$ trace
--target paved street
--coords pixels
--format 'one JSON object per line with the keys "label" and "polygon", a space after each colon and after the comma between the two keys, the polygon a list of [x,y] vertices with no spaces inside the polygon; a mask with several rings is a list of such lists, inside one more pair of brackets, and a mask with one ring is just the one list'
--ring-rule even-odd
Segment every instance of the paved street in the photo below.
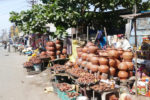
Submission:
{"label": "paved street", "polygon": [[22,66],[23,62],[27,60],[27,56],[20,56],[19,54],[15,53],[7,53],[6,50],[5,52],[1,46],[0,48],[0,100],[59,100],[56,94],[50,93],[44,93],[44,88],[50,85],[49,80],[49,78],[48,71],[43,72],[40,74],[36,75],[32,75],[28,76],[26,71]]}

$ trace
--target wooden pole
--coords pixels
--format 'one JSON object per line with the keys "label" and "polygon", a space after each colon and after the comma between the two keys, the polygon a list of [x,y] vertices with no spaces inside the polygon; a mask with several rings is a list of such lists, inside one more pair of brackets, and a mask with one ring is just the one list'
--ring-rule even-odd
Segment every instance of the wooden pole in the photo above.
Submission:
{"label": "wooden pole", "polygon": [[106,43],[108,46],[108,38],[106,30],[106,27],[104,27],[104,32],[106,39],[107,43]]}

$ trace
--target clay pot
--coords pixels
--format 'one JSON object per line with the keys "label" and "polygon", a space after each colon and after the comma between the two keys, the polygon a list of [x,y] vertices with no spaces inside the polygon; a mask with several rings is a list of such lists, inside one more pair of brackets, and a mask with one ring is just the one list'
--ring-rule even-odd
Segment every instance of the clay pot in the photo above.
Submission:
{"label": "clay pot", "polygon": [[108,52],[106,51],[102,51],[104,52],[99,52],[99,55],[103,57],[108,57]]}
{"label": "clay pot", "polygon": [[55,40],[56,44],[61,44],[61,40],[56,40],[56,42]]}
{"label": "clay pot", "polygon": [[116,59],[115,58],[116,63],[116,67],[117,69],[120,63],[121,63],[120,60]]}
{"label": "clay pot", "polygon": [[87,61],[91,61],[89,60],[94,56],[96,55],[91,53],[87,55]]}
{"label": "clay pot", "polygon": [[87,58],[87,53],[82,53],[81,58],[83,59],[81,60],[86,60]]}
{"label": "clay pot", "polygon": [[55,56],[56,55],[55,52],[51,51],[47,51],[47,54],[51,56]]}
{"label": "clay pot", "polygon": [[127,61],[131,62],[133,58],[133,53],[129,50],[128,50],[124,52],[122,56],[123,56],[123,60],[126,61]]}
{"label": "clay pot", "polygon": [[50,56],[51,60],[55,60],[56,58],[56,56]]}
{"label": "clay pot", "polygon": [[87,53],[88,49],[88,47],[84,47],[82,50],[82,52]]}
{"label": "clay pot", "polygon": [[118,76],[120,79],[121,80],[126,80],[127,79],[129,75],[128,76],[128,72],[124,71],[119,71]]}
{"label": "clay pot", "polygon": [[56,55],[60,55],[61,53],[61,51],[57,50],[56,53]]}
{"label": "clay pot", "polygon": [[46,43],[47,46],[51,46],[54,47],[55,45],[55,43],[51,41],[50,41]]}
{"label": "clay pot", "polygon": [[124,62],[127,64],[128,68],[128,70],[132,71],[134,67],[134,64],[131,62]]}
{"label": "clay pot", "polygon": [[82,52],[77,52],[78,56],[78,58],[80,58],[82,54]]}
{"label": "clay pot", "polygon": [[96,53],[98,49],[98,47],[96,46],[89,46],[88,50],[90,54],[91,53]]}
{"label": "clay pot", "polygon": [[113,76],[115,75],[116,71],[117,70],[113,67],[111,67],[109,68],[110,72],[110,75]]}
{"label": "clay pot", "polygon": [[109,71],[109,67],[106,65],[100,65],[98,68],[99,72],[106,73],[110,72]]}
{"label": "clay pot", "polygon": [[47,45],[46,50],[50,51],[54,51],[55,49],[55,47],[48,47]]}
{"label": "clay pot", "polygon": [[40,55],[46,55],[46,52],[43,51],[43,53],[42,51]]}
{"label": "clay pot", "polygon": [[118,48],[118,53],[120,57],[121,59],[122,57],[122,53],[123,55],[124,50],[120,48],[119,50]]}
{"label": "clay pot", "polygon": [[61,49],[61,45],[60,44],[56,44],[56,49],[59,50]]}
{"label": "clay pot", "polygon": [[91,63],[90,70],[93,72],[97,72],[98,71],[98,67],[100,66],[96,65],[92,65]]}
{"label": "clay pot", "polygon": [[63,48],[62,52],[63,54],[67,54],[67,49],[65,48]]}
{"label": "clay pot", "polygon": [[95,56],[93,56],[92,58],[91,56],[90,62],[91,60],[92,64],[97,65],[99,65],[99,58]]}
{"label": "clay pot", "polygon": [[60,56],[61,59],[65,59],[67,56],[68,55],[62,54]]}
{"label": "clay pot", "polygon": [[118,67],[119,70],[122,71],[127,71],[128,70],[128,66],[127,66],[126,62],[121,62]]}
{"label": "clay pot", "polygon": [[82,47],[77,47],[77,52],[82,52]]}
{"label": "clay pot", "polygon": [[99,64],[102,65],[108,65],[108,59],[104,57],[100,57],[99,60]]}
{"label": "clay pot", "polygon": [[118,58],[119,56],[118,52],[115,50],[113,49],[108,51],[109,57],[114,58]]}
{"label": "clay pot", "polygon": [[133,75],[133,71],[128,71],[129,77],[132,77]]}
{"label": "clay pot", "polygon": [[91,62],[87,62],[86,66],[88,70],[89,69],[91,69],[89,68],[93,65],[92,64]]}
{"label": "clay pot", "polygon": [[86,61],[82,61],[81,66],[84,67],[86,66],[87,62]]}
{"label": "clay pot", "polygon": [[81,65],[82,62],[81,59],[77,59],[77,64],[80,65]]}
{"label": "clay pot", "polygon": [[109,62],[109,66],[111,67],[115,67],[116,65],[116,60],[115,59],[111,59],[110,57]]}
{"label": "clay pot", "polygon": [[92,46],[94,46],[94,43],[90,42],[89,41],[86,45],[87,47]]}

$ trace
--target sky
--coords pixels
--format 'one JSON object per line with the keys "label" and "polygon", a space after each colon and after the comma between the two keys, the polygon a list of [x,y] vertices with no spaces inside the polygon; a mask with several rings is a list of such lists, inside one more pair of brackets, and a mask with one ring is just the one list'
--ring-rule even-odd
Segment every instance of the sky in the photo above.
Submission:
{"label": "sky", "polygon": [[12,24],[12,23],[9,22],[9,15],[10,17],[9,12],[13,11],[20,12],[20,11],[30,9],[30,6],[27,2],[27,0],[0,0],[0,36],[2,33],[2,29],[7,29],[7,32],[9,32],[9,29]]}

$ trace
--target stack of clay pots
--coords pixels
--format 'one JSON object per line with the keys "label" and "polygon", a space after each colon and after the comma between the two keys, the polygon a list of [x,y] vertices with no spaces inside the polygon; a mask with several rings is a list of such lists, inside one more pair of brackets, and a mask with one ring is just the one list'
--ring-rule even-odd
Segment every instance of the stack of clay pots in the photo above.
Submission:
{"label": "stack of clay pots", "polygon": [[124,50],[123,56],[122,54],[123,59],[121,63],[119,64],[118,69],[119,69],[118,78],[119,76],[121,80],[124,80],[132,76],[133,76],[133,72],[134,66],[132,62],[133,57],[133,53],[129,50],[125,51]]}
{"label": "stack of clay pots", "polygon": [[50,41],[46,43],[46,48],[47,52],[46,50],[47,55],[49,55],[51,59],[52,60],[56,59],[56,54],[55,49],[56,51],[56,46],[54,42]]}

